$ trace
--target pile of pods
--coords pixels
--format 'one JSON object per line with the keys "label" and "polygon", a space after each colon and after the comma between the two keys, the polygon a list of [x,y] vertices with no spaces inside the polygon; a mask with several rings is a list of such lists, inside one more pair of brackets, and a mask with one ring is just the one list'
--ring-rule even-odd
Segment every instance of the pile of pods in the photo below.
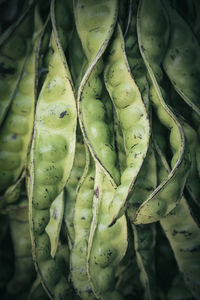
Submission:
{"label": "pile of pods", "polygon": [[43,300],[48,299],[63,300],[67,299],[100,300],[189,300],[200,299],[200,47],[200,1],[190,0],[179,1],[143,0],[82,0],[18,1],[19,8],[14,18],[6,23],[4,18],[0,43],[0,293],[2,300]]}

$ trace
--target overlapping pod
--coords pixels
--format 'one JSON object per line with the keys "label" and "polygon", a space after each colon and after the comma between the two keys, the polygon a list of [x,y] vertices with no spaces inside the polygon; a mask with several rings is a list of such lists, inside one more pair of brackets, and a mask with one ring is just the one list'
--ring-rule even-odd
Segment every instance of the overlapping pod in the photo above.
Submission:
{"label": "overlapping pod", "polygon": [[76,200],[74,210],[74,218],[73,222],[74,230],[74,241],[71,253],[71,272],[72,282],[76,292],[81,298],[87,300],[91,299],[96,299],[92,291],[88,276],[87,269],[87,257],[91,244],[88,240],[93,216],[93,198],[97,196],[94,193],[94,183],[96,186],[95,179],[97,182],[97,178],[95,178],[95,163],[89,152],[86,147],[86,163],[84,172],[77,189]]}
{"label": "overlapping pod", "polygon": [[[30,170],[29,201],[30,211],[29,215],[31,234],[33,249],[33,256],[36,268],[41,278],[42,283],[46,291],[50,298],[65,297],[71,297],[71,289],[68,283],[68,274],[58,264],[58,254],[56,254],[54,260],[51,256],[51,247],[48,235],[45,231],[47,225],[50,219],[50,206],[55,199],[62,191],[70,174],[73,164],[75,149],[75,138],[77,117],[76,106],[70,73],[64,55],[63,50],[66,46],[67,42],[65,37],[62,33],[63,29],[70,34],[70,12],[68,8],[68,3],[51,1],[51,17],[53,28],[51,39],[51,46],[53,50],[49,58],[48,72],[39,95],[36,110],[34,133],[32,144],[30,160]],[[67,16],[65,19],[59,19],[58,11],[66,12]],[[61,44],[60,36],[62,40]]]}
{"label": "overlapping pod", "polygon": [[155,224],[136,225],[132,224],[132,231],[133,229],[135,247],[137,263],[140,271],[139,277],[144,290],[144,299],[152,300],[156,298],[156,278],[155,259],[155,255],[156,233],[156,229]]}
{"label": "overlapping pod", "polygon": [[89,246],[88,249],[87,266],[89,278],[93,292],[98,299],[122,299],[121,295],[115,289],[115,271],[126,252],[127,246],[127,228],[126,219],[124,215],[117,220],[113,226],[108,227],[110,221],[109,208],[115,192],[115,190],[108,178],[102,170],[98,167],[96,173],[97,181],[96,179],[94,192],[95,196],[93,200],[93,218],[88,241]]}
{"label": "overlapping pod", "polygon": [[14,269],[14,273],[12,279],[8,282],[7,289],[7,297],[14,297],[12,296],[18,297],[24,293],[27,295],[35,275],[34,265],[32,259],[31,242],[29,229],[28,216],[28,198],[22,198],[19,203],[12,205],[8,207],[9,223],[13,245],[14,251],[15,262]]}
{"label": "overlapping pod", "polygon": [[31,288],[30,292],[28,296],[28,300],[48,300],[49,298],[44,290],[39,278],[39,276],[37,276]]}
{"label": "overlapping pod", "polygon": [[[168,5],[166,5],[167,11],[169,17],[171,29],[171,33],[168,46],[163,62],[163,66],[166,73],[175,89],[180,95],[183,100],[191,107],[198,116],[197,126],[200,127],[200,121],[199,123],[200,113],[200,105],[199,101],[200,93],[199,89],[200,71],[200,46],[196,38],[188,24],[184,20],[177,12],[177,11]],[[194,116],[194,122],[196,119]]]}
{"label": "overlapping pod", "polygon": [[[120,185],[117,187],[116,192],[110,205],[110,224],[113,224],[118,217],[123,213],[126,200],[133,186],[145,158],[149,144],[150,130],[149,120],[144,103],[143,103],[140,92],[131,74],[126,57],[123,38],[119,25],[118,24],[115,35],[110,47],[106,64],[104,76],[106,85],[115,108],[117,117],[123,138],[126,157],[126,166],[122,172]],[[120,72],[122,76],[118,76]]]}
{"label": "overlapping pod", "polygon": [[64,219],[67,229],[69,241],[71,245],[72,246],[74,242],[74,206],[75,206],[77,190],[79,182],[83,174],[86,162],[86,155],[84,142],[80,133],[80,128],[77,128],[76,139],[76,147],[74,161],[73,167],[70,175],[69,179],[65,188],[65,206]]}
{"label": "overlapping pod", "polygon": [[[168,215],[160,220],[160,223],[169,241],[172,248],[179,268],[184,277],[185,282],[189,289],[191,293],[196,299],[200,299],[199,294],[200,296],[200,229],[194,220],[192,216],[186,200],[183,196],[181,200],[175,209],[171,211]],[[159,170],[158,175],[159,181],[162,181],[165,173],[169,172],[169,168],[165,159],[157,145],[157,147]]]}
{"label": "overlapping pod", "polygon": [[105,50],[113,31],[117,15],[117,1],[113,0],[105,1],[99,1],[92,2],[88,0],[83,3],[80,1],[74,1],[74,12],[77,31],[82,43],[83,50],[87,59],[87,68],[79,87],[77,99],[78,103],[78,111],[80,124],[83,135],[95,160],[97,160],[114,185],[119,184],[119,172],[117,168],[116,153],[112,142],[113,138],[113,133],[110,127],[107,123],[106,108],[103,100],[104,96],[102,91],[104,87],[101,79],[103,67],[102,55]]}
{"label": "overlapping pod", "polygon": [[141,54],[145,63],[148,72],[150,85],[150,98],[159,120],[170,132],[169,140],[173,155],[171,162],[172,169],[168,176],[163,181],[143,203],[138,209],[134,222],[135,224],[145,223],[149,223],[157,221],[171,211],[178,203],[182,195],[189,169],[189,166],[187,154],[185,150],[185,141],[183,131],[175,116],[164,101],[165,95],[164,91],[161,86],[162,82],[162,76],[161,63],[165,53],[168,41],[169,33],[167,16],[161,1],[157,0],[152,4],[150,0],[143,0],[139,2],[137,20],[137,26],[138,40]]}
{"label": "overlapping pod", "polygon": [[16,92],[16,90],[26,58],[27,52],[29,49],[33,31],[32,22],[33,24],[33,4],[26,9],[26,10],[21,16],[18,21],[5,32],[2,36],[0,42],[0,99],[0,125],[1,125],[6,116],[7,111],[9,107]]}
{"label": "overlapping pod", "polygon": [[[35,102],[36,95],[35,94],[36,87],[35,76],[36,68],[35,63],[37,54],[38,40],[36,35],[32,42],[32,49],[29,49],[28,52],[21,77],[18,83],[18,86],[15,90],[15,94],[12,98],[12,102],[9,107],[6,117],[0,129],[0,193],[3,193],[9,186],[17,181],[21,173],[24,168],[32,134],[33,126]],[[31,22],[30,15],[28,21]],[[24,59],[24,53],[23,54],[23,61]],[[26,26],[23,23],[21,25]]]}

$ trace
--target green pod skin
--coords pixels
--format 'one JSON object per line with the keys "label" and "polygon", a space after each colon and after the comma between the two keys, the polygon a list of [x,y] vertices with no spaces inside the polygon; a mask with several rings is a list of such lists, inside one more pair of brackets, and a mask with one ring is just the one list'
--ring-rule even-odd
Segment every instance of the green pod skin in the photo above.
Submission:
{"label": "green pod skin", "polygon": [[30,292],[28,296],[28,300],[48,300],[49,298],[46,293],[44,289],[43,288],[43,287],[38,276],[37,277],[33,283],[32,287],[31,288]]}
{"label": "green pod skin", "polygon": [[117,16],[117,1],[113,0],[105,1],[98,0],[93,3],[88,0],[82,6],[82,1],[74,1],[74,11],[77,31],[81,41],[84,53],[87,58],[87,69],[81,81],[78,91],[77,102],[78,100],[78,111],[80,126],[83,134],[91,153],[96,161],[98,161],[104,171],[110,179],[115,187],[119,182],[120,175],[117,166],[117,159],[115,149],[112,143],[113,133],[107,121],[107,107],[105,107],[104,92],[101,91],[104,89],[101,77],[103,69],[103,61],[101,57],[107,46],[113,32]]}
{"label": "green pod skin", "polygon": [[198,175],[197,165],[196,160],[196,150],[198,142],[198,137],[196,132],[189,124],[182,120],[181,122],[184,132],[186,138],[186,142],[188,146],[190,154],[191,160],[191,166],[190,170],[189,175],[186,182],[186,187],[192,198],[195,203],[199,206],[200,206],[200,194],[199,185],[200,179]]}
{"label": "green pod skin", "polygon": [[87,60],[85,56],[83,51],[81,42],[77,32],[76,28],[74,28],[71,40],[70,41],[69,47],[68,50],[69,62],[69,66],[73,81],[75,85],[75,90],[77,91],[82,78],[86,70],[87,66]]}
{"label": "green pod skin", "polygon": [[49,222],[46,227],[45,230],[49,237],[51,246],[51,254],[52,258],[54,258],[56,253],[59,241],[59,237],[62,223],[64,214],[64,192],[62,191],[55,199],[52,203],[50,207],[50,217]]}
{"label": "green pod skin", "polygon": [[16,297],[24,292],[28,293],[28,291],[35,276],[35,272],[34,265],[32,259],[32,254],[30,234],[29,230],[28,217],[28,202],[27,198],[20,200],[19,204],[12,205],[8,207],[9,215],[9,223],[13,245],[14,251],[15,260],[14,271],[12,279],[8,282],[7,287],[7,296],[13,297],[15,295]]}
{"label": "green pod skin", "polygon": [[31,5],[23,14],[15,24],[5,32],[0,41],[0,98],[0,127],[6,116],[6,114],[12,102],[15,95],[18,84],[21,77],[24,65],[26,58],[27,52],[30,46],[33,30],[32,26],[33,22],[33,8]]}
{"label": "green pod skin", "polygon": [[200,114],[200,105],[199,101],[200,93],[199,89],[200,71],[199,64],[200,66],[200,46],[190,27],[174,9],[168,5],[166,5],[167,10],[169,17],[171,28],[171,33],[168,48],[163,61],[163,67],[172,84],[181,97],[194,111],[198,116],[198,121],[197,125],[199,128],[200,124],[199,120]]}
{"label": "green pod skin", "polygon": [[157,167],[155,153],[152,141],[151,140],[146,157],[139,173],[132,191],[131,192],[127,202],[127,213],[128,217],[132,224],[133,223],[134,223],[135,218],[138,208],[141,206],[145,199],[149,199],[148,198],[155,189],[157,185]]}
{"label": "green pod skin", "polygon": [[181,273],[177,273],[173,279],[172,284],[169,290],[168,291],[167,296],[167,300],[190,300],[194,299],[184,283],[183,279],[181,275]]}
{"label": "green pod skin", "polygon": [[37,71],[37,60],[38,48],[40,44],[41,37],[38,27],[35,33],[35,37],[32,43],[33,48],[30,50],[25,63],[23,73],[16,92],[11,104],[9,110],[0,130],[0,193],[4,192],[9,186],[17,181],[26,163],[27,156],[32,136],[34,118],[37,83],[36,79]]}
{"label": "green pod skin", "polygon": [[147,75],[146,68],[139,49],[137,34],[136,22],[137,14],[137,8],[138,4],[137,1],[134,1],[131,8],[131,14],[132,12],[131,19],[129,29],[125,38],[125,46],[126,54],[130,69],[136,83],[141,93],[142,98],[148,112],[149,112],[150,108],[149,89],[149,84],[147,79]]}
{"label": "green pod skin", "polygon": [[[194,220],[192,216],[189,208],[185,198],[182,196],[181,200],[174,210],[173,210],[165,217],[160,220],[160,223],[168,239],[175,256],[180,271],[183,275],[186,284],[188,288],[191,293],[196,299],[200,299],[200,233],[200,229]],[[167,163],[165,159],[158,146],[156,146],[157,154],[158,152],[157,159],[159,167],[158,177],[159,181],[162,181],[164,176],[170,171]]]}
{"label": "green pod skin", "polygon": [[[53,28],[51,39],[51,44],[53,52],[49,60],[49,66],[47,75],[39,95],[36,111],[34,130],[30,159],[29,202],[30,209],[29,213],[30,227],[33,251],[33,257],[37,271],[40,276],[43,286],[51,299],[58,299],[58,297],[71,297],[71,290],[69,287],[67,274],[62,272],[57,264],[56,259],[52,259],[51,254],[51,246],[49,237],[45,230],[50,218],[50,208],[52,203],[61,192],[66,184],[72,168],[75,151],[75,140],[77,117],[76,106],[71,78],[58,35],[57,29],[61,32],[62,25],[67,27],[64,30],[68,31],[70,25],[70,12],[66,3],[57,2],[56,7],[57,13],[59,5],[68,15],[62,24],[60,24],[59,14],[55,16],[55,1],[51,2],[51,16]],[[62,35],[62,44],[66,45],[64,37]]]}
{"label": "green pod skin", "polygon": [[81,133],[79,128],[77,128],[76,141],[76,146],[74,162],[70,176],[66,186],[65,187],[65,204],[64,221],[66,225],[68,234],[69,242],[71,246],[73,245],[74,241],[74,208],[75,204],[78,185],[81,178],[83,174],[86,162],[86,155],[85,146],[82,138]]}
{"label": "green pod skin", "polygon": [[96,173],[99,177],[98,181],[95,178],[96,184],[94,191],[95,196],[93,200],[93,217],[88,243],[90,245],[90,249],[88,249],[87,266],[89,278],[93,292],[97,299],[101,299],[105,300],[110,299],[122,299],[122,296],[115,289],[115,270],[126,253],[128,241],[127,240],[127,226],[126,219],[124,215],[117,220],[113,226],[109,227],[108,226],[110,220],[109,213],[109,209],[115,190],[108,178],[99,167]]}
{"label": "green pod skin", "polygon": [[156,299],[156,280],[155,257],[156,232],[155,224],[151,224],[139,225],[136,226],[132,223],[132,231],[133,229],[135,247],[137,263],[140,271],[139,277],[144,291],[144,300],[150,300]]}
{"label": "green pod skin", "polygon": [[87,257],[89,250],[91,246],[89,240],[89,235],[91,228],[92,224],[93,212],[93,198],[96,197],[94,192],[96,184],[98,183],[94,182],[100,179],[95,177],[95,163],[93,159],[89,154],[89,152],[86,147],[86,163],[84,172],[82,177],[79,183],[77,190],[76,200],[74,210],[74,242],[73,247],[71,251],[71,257],[70,261],[71,265],[71,277],[74,288],[77,294],[83,299],[88,300],[92,300],[96,299],[92,291],[87,272]]}
{"label": "green pod skin", "polygon": [[137,26],[138,40],[141,54],[145,63],[148,73],[150,81],[150,98],[159,120],[170,132],[169,140],[173,155],[171,162],[172,170],[165,179],[142,204],[138,210],[134,222],[136,224],[143,224],[157,221],[169,213],[177,204],[181,198],[190,167],[188,154],[185,150],[185,141],[182,128],[175,116],[166,104],[164,100],[165,94],[161,86],[162,76],[163,75],[160,66],[165,53],[166,47],[168,42],[169,32],[167,16],[160,0],[156,0],[153,6],[150,0],[143,0],[139,2],[137,20]]}
{"label": "green pod skin", "polygon": [[[130,71],[126,57],[123,38],[120,27],[118,25],[115,36],[109,49],[108,59],[106,63],[104,74],[105,83],[115,108],[117,117],[120,124],[123,137],[126,156],[126,167],[121,176],[121,183],[117,188],[113,200],[110,205],[110,224],[113,224],[116,220],[123,213],[127,198],[135,182],[135,180],[142,165],[149,145],[150,131],[149,119],[138,88],[130,73]],[[120,76],[116,76],[115,74],[119,74],[120,72],[124,75]]]}

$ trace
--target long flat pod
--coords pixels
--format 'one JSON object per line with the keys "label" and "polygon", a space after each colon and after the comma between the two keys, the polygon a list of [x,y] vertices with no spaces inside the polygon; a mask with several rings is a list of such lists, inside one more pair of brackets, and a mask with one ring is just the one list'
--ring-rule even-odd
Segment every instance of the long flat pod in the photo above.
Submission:
{"label": "long flat pod", "polygon": [[157,0],[153,3],[149,0],[141,0],[138,7],[137,26],[138,40],[141,54],[145,63],[150,79],[150,98],[160,122],[170,131],[170,137],[169,139],[173,154],[171,162],[172,170],[165,179],[142,204],[138,210],[134,221],[136,224],[153,222],[158,220],[169,213],[177,204],[180,201],[185,184],[189,169],[189,164],[187,154],[185,150],[185,141],[182,128],[175,116],[166,104],[164,100],[165,96],[162,86],[162,71],[160,66],[165,53],[169,35],[169,29],[167,17],[161,1]]}
{"label": "long flat pod", "polygon": [[[126,57],[123,38],[120,27],[118,25],[115,36],[110,47],[104,75],[106,85],[115,108],[117,117],[120,124],[123,137],[126,156],[126,167],[121,176],[121,182],[117,189],[112,202],[110,205],[110,211],[111,225],[119,217],[124,210],[126,200],[134,184],[136,178],[146,155],[149,143],[150,129],[148,116],[138,88],[131,74]],[[124,75],[122,76],[118,76],[120,71]]]}
{"label": "long flat pod", "polygon": [[0,125],[1,125],[6,116],[7,111],[11,103],[16,92],[16,89],[21,76],[28,49],[29,49],[33,31],[32,22],[33,24],[33,5],[30,5],[15,24],[4,33],[1,38],[0,45],[0,102]]}
{"label": "long flat pod", "polygon": [[86,147],[83,140],[80,129],[81,128],[77,127],[76,136],[76,147],[74,161],[71,173],[69,179],[65,188],[65,203],[64,222],[65,222],[68,234],[69,241],[71,246],[73,245],[75,232],[74,231],[74,210],[76,199],[77,192],[79,188],[79,182],[82,177],[83,174],[87,164],[88,156],[88,149],[86,152],[85,147]]}
{"label": "long flat pod", "polygon": [[78,103],[78,112],[80,124],[83,135],[94,158],[94,159],[98,161],[104,171],[113,183],[113,185],[119,184],[119,172],[117,168],[116,154],[113,143],[113,133],[110,127],[107,123],[106,108],[102,99],[105,95],[102,91],[104,87],[101,79],[103,68],[103,62],[101,57],[107,46],[113,32],[117,16],[117,0],[101,1],[99,0],[94,2],[88,0],[86,1],[74,1],[74,9],[77,32],[81,40],[83,50],[87,59],[87,68],[79,87],[77,99]]}
{"label": "long flat pod", "polygon": [[[181,200],[175,209],[171,211],[168,215],[160,220],[160,223],[169,241],[172,248],[179,268],[184,277],[185,282],[190,291],[195,298],[196,299],[200,299],[200,233],[200,228],[194,220],[192,216],[186,200],[183,196]],[[157,151],[158,155],[157,157],[159,165],[159,169],[158,176],[161,182],[165,173],[169,172],[169,167],[163,155],[158,146],[157,147]]]}
{"label": "long flat pod", "polygon": [[36,97],[37,83],[36,79],[37,75],[37,69],[38,49],[40,45],[42,33],[42,26],[38,28],[35,21],[34,28],[34,37],[31,44],[32,48],[28,50],[28,53],[20,81],[13,98],[5,119],[0,129],[0,193],[4,192],[8,187],[14,183],[16,183],[25,166],[32,135],[34,118]]}
{"label": "long flat pod", "polygon": [[18,203],[14,203],[14,204],[7,207],[9,218],[9,223],[14,250],[15,261],[14,270],[12,278],[7,285],[7,298],[17,297],[21,295],[25,290],[25,294],[27,294],[35,275],[34,265],[32,259],[31,242],[29,230],[28,215],[28,198],[21,195]]}
{"label": "long flat pod", "polygon": [[[62,191],[66,183],[71,171],[74,158],[75,148],[75,137],[77,117],[76,106],[71,78],[58,35],[58,31],[67,30],[71,24],[68,19],[70,17],[67,3],[51,1],[51,16],[53,28],[51,39],[52,54],[49,58],[48,73],[43,85],[37,102],[33,140],[32,144],[30,164],[30,175],[29,204],[30,210],[29,215],[31,234],[33,249],[33,256],[36,268],[41,279],[43,285],[50,298],[63,297],[71,297],[71,290],[68,283],[67,273],[63,273],[56,259],[57,255],[52,260],[50,241],[45,229],[50,219],[50,207],[52,202]],[[58,17],[55,13],[55,4],[57,8],[60,4],[64,10],[68,13],[68,17],[60,24]],[[62,36],[62,46],[66,41],[65,37]]]}
{"label": "long flat pod", "polygon": [[155,224],[135,225],[131,224],[134,236],[134,241],[136,254],[136,258],[138,266],[140,272],[139,277],[144,290],[144,300],[151,300],[156,299],[156,279],[155,256],[156,233]]}
{"label": "long flat pod", "polygon": [[101,174],[98,176],[103,176],[97,187],[95,189],[95,194],[100,197],[95,199],[100,203],[94,204],[93,217],[92,223],[96,223],[91,228],[89,238],[90,248],[88,252],[87,263],[88,274],[93,292],[98,299],[108,300],[109,299],[121,299],[121,295],[115,288],[115,272],[118,265],[124,256],[126,252],[128,242],[127,239],[127,226],[126,219],[124,215],[117,220],[113,226],[108,227],[110,219],[109,214],[109,207],[115,191],[107,176],[100,170]]}
{"label": "long flat pod", "polygon": [[98,204],[100,195],[96,192],[95,192],[101,182],[101,174],[99,171],[98,166],[93,159],[93,157],[89,154],[89,150],[86,148],[86,152],[87,156],[85,168],[83,175],[78,186],[76,200],[74,210],[74,242],[73,247],[71,253],[71,272],[72,280],[76,293],[83,299],[89,300],[96,299],[92,291],[88,276],[87,269],[87,257],[90,250],[91,244],[89,240],[89,235],[91,228],[95,226],[97,218],[95,215],[95,222],[92,223],[94,216],[93,212],[97,209]]}
{"label": "long flat pod", "polygon": [[199,100],[200,96],[199,86],[200,74],[200,46],[196,38],[191,29],[184,19],[177,13],[177,11],[168,5],[166,5],[167,11],[169,16],[171,28],[171,33],[168,46],[163,62],[163,66],[166,73],[175,89],[180,95],[183,100],[200,116],[200,104]]}

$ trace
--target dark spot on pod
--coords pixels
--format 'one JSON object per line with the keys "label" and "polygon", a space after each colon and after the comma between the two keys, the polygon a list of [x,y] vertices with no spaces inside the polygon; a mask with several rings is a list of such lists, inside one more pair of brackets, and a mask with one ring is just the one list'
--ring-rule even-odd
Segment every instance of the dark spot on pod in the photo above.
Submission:
{"label": "dark spot on pod", "polygon": [[97,187],[94,192],[94,194],[98,199],[99,195],[99,191],[98,187]]}
{"label": "dark spot on pod", "polygon": [[56,220],[58,218],[58,214],[56,210],[54,211],[53,212],[52,217]]}
{"label": "dark spot on pod", "polygon": [[175,236],[177,234],[181,234],[185,236],[186,237],[188,237],[192,235],[192,233],[190,232],[184,231],[186,230],[178,231],[174,229],[172,235]]}
{"label": "dark spot on pod", "polygon": [[12,137],[13,140],[16,140],[17,138],[17,134],[13,134]]}
{"label": "dark spot on pod", "polygon": [[85,290],[87,294],[88,293],[90,295],[93,293],[91,288],[88,286],[87,285]]}
{"label": "dark spot on pod", "polygon": [[81,5],[80,8],[84,8],[84,5]]}
{"label": "dark spot on pod", "polygon": [[63,118],[67,113],[67,111],[62,111],[64,112],[60,113],[60,118]]}
{"label": "dark spot on pod", "polygon": [[141,238],[140,241],[142,244],[145,240],[145,238]]}
{"label": "dark spot on pod", "polygon": [[133,145],[131,147],[132,150],[138,143],[137,143]]}
{"label": "dark spot on pod", "polygon": [[112,255],[112,251],[109,249],[107,253],[107,256],[111,256]]}
{"label": "dark spot on pod", "polygon": [[141,49],[143,53],[145,50],[145,49],[143,45],[141,45]]}
{"label": "dark spot on pod", "polygon": [[7,74],[14,74],[15,70],[15,68],[11,67],[6,67],[5,68],[4,63],[0,63],[0,74],[4,77],[6,77]]}
{"label": "dark spot on pod", "polygon": [[81,217],[82,221],[83,220],[87,219],[85,217]]}

